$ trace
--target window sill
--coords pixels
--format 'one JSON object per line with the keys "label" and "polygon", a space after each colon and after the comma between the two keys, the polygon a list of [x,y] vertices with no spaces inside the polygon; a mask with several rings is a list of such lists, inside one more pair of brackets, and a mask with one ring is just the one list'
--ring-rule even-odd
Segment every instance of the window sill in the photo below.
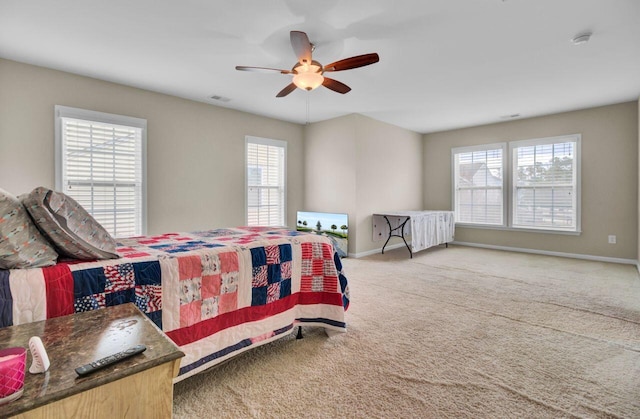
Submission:
{"label": "window sill", "polygon": [[577,236],[581,235],[581,231],[552,230],[539,228],[525,228],[504,226],[494,225],[480,225],[476,224],[456,223],[456,228],[464,228],[481,229],[496,230],[518,232],[536,233],[545,234],[553,234],[566,235]]}

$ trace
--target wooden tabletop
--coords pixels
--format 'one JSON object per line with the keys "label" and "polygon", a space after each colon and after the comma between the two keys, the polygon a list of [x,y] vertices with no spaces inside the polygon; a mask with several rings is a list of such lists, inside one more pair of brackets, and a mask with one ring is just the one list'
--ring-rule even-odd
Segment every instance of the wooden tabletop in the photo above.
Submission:
{"label": "wooden tabletop", "polygon": [[[28,350],[27,368],[23,395],[15,401],[0,405],[0,417],[15,415],[82,392],[180,358],[184,355],[174,343],[169,339],[132,303],[111,307],[0,329],[0,349],[12,347],[24,347],[28,349],[28,341],[33,336],[40,336],[52,365],[46,373],[32,374],[28,372],[32,359]],[[75,372],[75,368],[138,344],[143,344],[147,347],[146,351],[83,377],[79,377]]]}

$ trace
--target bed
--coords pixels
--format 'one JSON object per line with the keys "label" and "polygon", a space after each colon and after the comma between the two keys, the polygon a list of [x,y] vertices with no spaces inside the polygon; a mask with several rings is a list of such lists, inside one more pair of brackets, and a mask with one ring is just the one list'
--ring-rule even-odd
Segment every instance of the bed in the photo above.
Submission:
{"label": "bed", "polygon": [[176,382],[213,366],[239,353],[287,335],[298,325],[321,326],[330,333],[346,331],[344,315],[349,303],[348,285],[340,261],[330,241],[326,237],[279,228],[241,227],[130,238],[117,241],[116,251],[119,258],[93,261],[60,260],[53,266],[36,268],[0,270],[0,327],[15,325],[126,303],[133,302],[185,353]]}

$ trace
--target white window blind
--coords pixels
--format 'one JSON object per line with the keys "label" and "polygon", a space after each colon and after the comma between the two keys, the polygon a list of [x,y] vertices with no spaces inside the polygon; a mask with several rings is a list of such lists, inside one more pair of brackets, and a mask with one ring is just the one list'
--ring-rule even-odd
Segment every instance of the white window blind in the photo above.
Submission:
{"label": "white window blind", "polygon": [[145,234],[145,188],[144,163],[146,120],[64,107],[56,107],[57,141],[58,156],[56,164],[57,188],[72,197],[79,203],[114,237],[127,237]]}
{"label": "white window blind", "polygon": [[453,198],[453,206],[457,223],[485,225],[505,225],[504,208],[504,152],[506,147],[503,143],[483,146],[454,148],[452,152],[454,173],[453,178],[454,191]]}
{"label": "white window blind", "polygon": [[247,226],[285,226],[286,197],[286,142],[254,137],[246,137],[246,172]]}
{"label": "white window blind", "polygon": [[578,186],[579,174],[579,135],[535,140],[520,141],[511,143],[513,166],[512,172],[513,186],[512,199],[513,227],[568,231],[577,231],[579,224],[579,190]]}

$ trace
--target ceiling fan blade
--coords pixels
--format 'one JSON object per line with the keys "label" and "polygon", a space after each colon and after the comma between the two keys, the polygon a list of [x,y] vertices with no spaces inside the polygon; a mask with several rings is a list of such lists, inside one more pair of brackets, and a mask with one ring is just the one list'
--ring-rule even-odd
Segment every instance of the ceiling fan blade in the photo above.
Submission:
{"label": "ceiling fan blade", "polygon": [[290,31],[290,39],[292,47],[298,59],[301,64],[307,63],[311,63],[312,59],[312,47],[307,35],[305,32],[297,31]]}
{"label": "ceiling fan blade", "polygon": [[288,85],[277,94],[276,97],[284,97],[286,96],[295,90],[298,87],[293,83],[291,83]]}
{"label": "ceiling fan blade", "polygon": [[352,57],[337,61],[323,67],[324,72],[331,71],[339,71],[351,69],[361,67],[375,63],[379,61],[379,57],[377,53],[369,53],[371,54],[366,54]]}
{"label": "ceiling fan blade", "polygon": [[236,70],[245,71],[257,72],[268,73],[275,73],[273,72],[284,74],[291,74],[290,70],[277,69],[271,68],[258,67],[244,66],[235,66]]}
{"label": "ceiling fan blade", "polygon": [[322,84],[325,87],[329,88],[329,89],[342,94],[348,93],[351,89],[351,88],[343,83],[336,80],[330,78],[324,77],[324,80]]}

